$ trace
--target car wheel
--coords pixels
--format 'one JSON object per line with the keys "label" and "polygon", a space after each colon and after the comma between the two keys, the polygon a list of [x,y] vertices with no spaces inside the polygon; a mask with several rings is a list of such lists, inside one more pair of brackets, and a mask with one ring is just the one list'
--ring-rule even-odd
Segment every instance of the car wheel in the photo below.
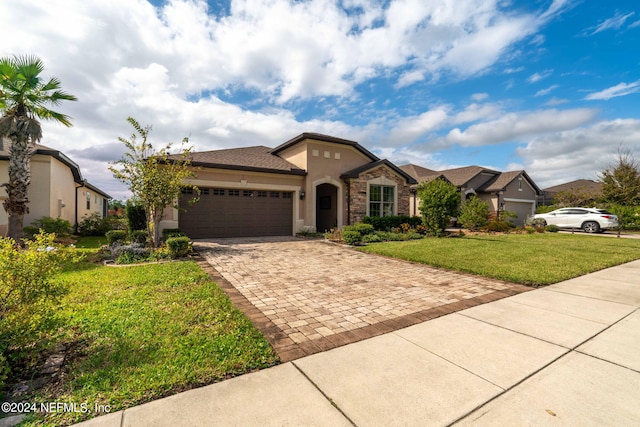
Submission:
{"label": "car wheel", "polygon": [[590,222],[585,222],[582,226],[582,228],[585,232],[590,233],[597,233],[600,231],[600,227],[598,223],[593,221],[588,221]]}

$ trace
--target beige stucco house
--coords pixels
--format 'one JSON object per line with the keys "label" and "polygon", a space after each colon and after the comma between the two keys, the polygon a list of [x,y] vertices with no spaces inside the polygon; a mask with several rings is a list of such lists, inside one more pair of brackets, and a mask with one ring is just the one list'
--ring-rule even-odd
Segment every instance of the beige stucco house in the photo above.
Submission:
{"label": "beige stucco house", "polygon": [[361,221],[365,215],[409,215],[410,187],[417,183],[411,176],[387,160],[380,159],[357,142],[315,133],[303,133],[275,148],[259,146],[191,153],[190,158],[196,176],[188,182],[199,187],[201,192],[198,203],[189,204],[190,194],[185,194],[179,203],[179,209],[167,209],[160,228],[180,228],[193,238],[283,235],[292,235],[302,230],[323,231]]}
{"label": "beige stucco house", "polygon": [[[45,216],[64,219],[75,225],[88,215],[95,212],[105,217],[108,209],[108,201],[111,197],[105,192],[83,180],[79,166],[60,151],[41,145],[37,145],[31,160],[31,183],[29,187],[29,213],[25,215],[24,226],[28,225],[35,220]],[[0,183],[8,182],[9,139],[0,140]],[[8,217],[4,209],[0,206],[0,236],[6,235],[8,224]],[[7,197],[6,192],[3,187],[0,191],[0,205]]]}
{"label": "beige stucco house", "polygon": [[[524,170],[501,172],[477,166],[472,166],[439,171],[435,171],[415,165],[410,164],[399,167],[420,183],[425,182],[438,178],[445,179],[459,188],[461,194],[462,202],[472,196],[476,196],[488,203],[491,213],[496,214],[501,211],[508,211],[516,213],[517,217],[511,220],[516,225],[523,226],[527,217],[535,213],[536,200],[541,191],[534,182]],[[411,200],[411,215],[420,215],[417,209],[419,205],[419,199],[415,195]]]}

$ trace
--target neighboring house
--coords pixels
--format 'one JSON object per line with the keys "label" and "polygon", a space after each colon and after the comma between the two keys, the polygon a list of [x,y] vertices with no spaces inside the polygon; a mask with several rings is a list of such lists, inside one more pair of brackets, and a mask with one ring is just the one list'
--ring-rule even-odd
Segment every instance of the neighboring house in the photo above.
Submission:
{"label": "neighboring house", "polygon": [[602,196],[602,186],[600,182],[584,179],[581,179],[561,184],[543,189],[541,194],[538,199],[539,204],[546,205],[554,204],[554,198],[560,193],[573,193],[586,203],[593,202]]}
{"label": "neighboring house", "polygon": [[[477,166],[473,166],[437,171],[410,164],[399,167],[412,176],[420,183],[442,177],[460,189],[462,201],[474,195],[487,202],[491,211],[494,215],[501,211],[508,211],[516,213],[517,217],[512,220],[516,225],[523,225],[527,217],[535,213],[536,198],[542,192],[524,170],[505,172],[501,172]],[[413,208],[412,215],[419,215],[415,206],[419,205],[419,201],[416,196],[412,203]]]}
{"label": "neighboring house", "polygon": [[[85,181],[77,164],[59,151],[42,145],[36,145],[31,161],[31,183],[29,187],[29,213],[25,215],[24,222],[25,227],[43,216],[66,219],[74,226],[88,215],[95,212],[104,218],[108,208],[108,201],[111,197],[106,193]],[[0,140],[0,184],[8,182],[9,139]],[[5,236],[8,228],[8,217],[4,208],[0,206],[0,236]],[[0,188],[0,205],[7,197],[6,189]]]}
{"label": "neighboring house", "polygon": [[364,216],[409,215],[410,187],[417,182],[408,174],[387,160],[380,159],[356,142],[316,133],[303,133],[275,148],[260,146],[190,153],[189,157],[196,177],[187,181],[201,188],[198,202],[189,204],[192,195],[188,192],[181,198],[178,209],[166,209],[160,228],[180,228],[192,238],[291,235],[303,230],[324,231],[361,221]]}

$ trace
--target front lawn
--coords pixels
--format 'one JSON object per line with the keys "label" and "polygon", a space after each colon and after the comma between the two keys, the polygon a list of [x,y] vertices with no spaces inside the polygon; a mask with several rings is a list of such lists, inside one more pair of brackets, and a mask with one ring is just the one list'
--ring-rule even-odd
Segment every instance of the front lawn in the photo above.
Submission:
{"label": "front lawn", "polygon": [[[112,412],[199,386],[275,364],[278,360],[269,343],[241,312],[232,305],[222,290],[192,261],[116,268],[85,262],[57,275],[55,279],[68,283],[70,291],[62,300],[59,316],[58,340],[64,344],[67,356],[60,380],[21,400],[33,402],[65,402],[78,405],[85,403],[92,409],[97,405],[107,405]],[[86,413],[63,412],[29,420],[25,425],[65,425],[98,415],[90,411]]]}
{"label": "front lawn", "polygon": [[551,284],[640,258],[640,239],[629,239],[579,235],[545,233],[543,234],[519,234],[485,235],[445,238],[426,238],[420,240],[369,244],[359,250],[427,264],[434,266],[535,286]]}

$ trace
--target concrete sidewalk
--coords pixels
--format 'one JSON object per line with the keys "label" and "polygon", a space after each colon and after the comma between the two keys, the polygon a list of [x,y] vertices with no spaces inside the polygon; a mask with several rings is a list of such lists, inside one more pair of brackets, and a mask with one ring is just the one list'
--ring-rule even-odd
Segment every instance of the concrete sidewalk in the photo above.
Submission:
{"label": "concrete sidewalk", "polygon": [[623,426],[640,424],[640,260],[539,289],[475,307],[380,336],[313,355],[271,368],[179,394],[85,422],[82,426],[350,426],[533,425]]}

